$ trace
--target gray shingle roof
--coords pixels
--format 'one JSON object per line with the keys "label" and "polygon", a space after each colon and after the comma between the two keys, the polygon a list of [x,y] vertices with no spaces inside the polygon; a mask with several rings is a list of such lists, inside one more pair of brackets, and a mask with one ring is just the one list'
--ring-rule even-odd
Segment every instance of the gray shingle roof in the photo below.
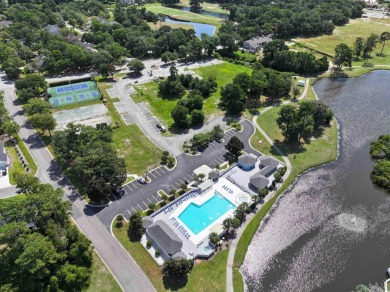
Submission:
{"label": "gray shingle roof", "polygon": [[250,184],[251,184],[256,188],[258,189],[265,188],[268,186],[269,182],[269,180],[258,172],[259,173],[254,174],[250,179]]}
{"label": "gray shingle roof", "polygon": [[270,171],[278,166],[280,162],[276,159],[270,156],[267,156],[260,159],[260,168],[261,166],[260,174],[264,175]]}
{"label": "gray shingle roof", "polygon": [[245,154],[244,154],[238,157],[238,163],[245,165],[254,165],[256,162],[257,157],[253,154],[251,153],[247,154],[249,153]]}
{"label": "gray shingle roof", "polygon": [[183,243],[181,239],[174,232],[164,221],[158,220],[150,226],[147,230],[147,232],[158,244],[170,257],[181,250]]}
{"label": "gray shingle roof", "polygon": [[213,170],[209,172],[208,177],[212,179],[217,178],[219,178],[219,172],[217,170]]}
{"label": "gray shingle roof", "polygon": [[149,226],[153,224],[153,219],[149,216],[145,216],[147,217],[143,217],[142,220],[143,226],[144,228],[148,228]]}

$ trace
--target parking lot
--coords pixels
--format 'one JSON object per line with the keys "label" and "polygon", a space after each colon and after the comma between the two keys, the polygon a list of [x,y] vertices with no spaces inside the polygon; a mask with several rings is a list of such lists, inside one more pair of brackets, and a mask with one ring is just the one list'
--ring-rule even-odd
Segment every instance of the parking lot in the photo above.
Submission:
{"label": "parking lot", "polygon": [[249,121],[244,121],[244,132],[238,132],[233,129],[225,133],[223,143],[211,142],[201,155],[193,156],[187,155],[183,153],[176,157],[177,161],[176,167],[171,171],[167,170],[165,166],[161,166],[148,172],[148,177],[152,180],[148,183],[142,184],[135,180],[129,183],[124,186],[124,194],[121,196],[113,197],[112,202],[109,206],[98,210],[98,217],[109,229],[112,219],[118,214],[123,214],[127,219],[130,215],[138,210],[147,210],[148,204],[160,202],[161,198],[157,191],[162,190],[168,194],[172,190],[176,190],[180,189],[182,184],[186,181],[192,182],[195,175],[193,171],[197,168],[203,165],[207,165],[212,168],[226,161],[227,151],[224,147],[231,137],[236,136],[245,143],[244,151],[260,155],[257,151],[251,148],[248,141],[254,130],[253,126]]}

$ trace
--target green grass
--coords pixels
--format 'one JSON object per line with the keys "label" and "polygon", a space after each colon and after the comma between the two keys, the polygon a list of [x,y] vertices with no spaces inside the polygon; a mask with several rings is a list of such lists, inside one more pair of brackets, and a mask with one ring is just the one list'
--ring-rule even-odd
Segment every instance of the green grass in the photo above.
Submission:
{"label": "green grass", "polygon": [[38,168],[34,160],[26,146],[19,135],[20,134],[14,134],[14,139],[16,139],[18,145],[26,160],[32,175],[35,175],[36,173]]}
{"label": "green grass", "polygon": [[14,185],[16,184],[14,177],[15,174],[20,174],[25,172],[23,167],[19,159],[18,158],[15,148],[11,146],[12,147],[7,147],[9,156],[11,158],[12,164],[10,168],[9,166],[9,179],[11,184]]}
{"label": "green grass", "polygon": [[144,134],[137,125],[133,124],[134,125],[123,126],[113,130],[113,140],[115,148],[118,150],[118,154],[124,158],[126,163],[127,172],[131,174],[141,174],[149,168],[153,166],[157,166],[160,162],[160,159],[162,155],[162,150],[152,143],[148,137],[144,135]]}
{"label": "green grass", "polygon": [[102,102],[101,100],[97,99],[98,100],[94,99],[96,100],[91,100],[80,103],[76,103],[63,106],[59,107],[53,109],[53,112],[57,112],[60,111],[73,109],[82,107],[90,105],[99,104],[103,103]]}
{"label": "green grass", "polygon": [[149,4],[151,5],[146,5],[144,6],[147,10],[152,12],[156,14],[162,14],[167,15],[175,19],[185,21],[195,22],[213,25],[215,25],[218,29],[223,21],[222,19],[216,17],[205,15],[200,15],[195,13],[183,11],[177,9],[161,6],[161,4]]}
{"label": "green grass", "polygon": [[103,291],[118,292],[122,291],[122,290],[112,275],[98,255],[93,251],[93,258],[92,269],[89,287],[84,291],[88,292]]}
{"label": "green grass", "polygon": [[270,143],[266,140],[259,130],[256,129],[256,130],[255,134],[251,137],[250,142],[253,148],[254,148],[264,154],[269,156],[273,156],[283,162],[284,162],[283,157],[278,154],[274,152],[276,152],[272,147]]}
{"label": "green grass", "polygon": [[189,29],[193,29],[195,28],[191,25],[181,24],[176,23],[162,22],[158,21],[156,24],[156,25],[152,23],[148,22],[148,24],[153,30],[157,30],[161,28],[160,27],[164,26],[168,26],[174,29],[177,28],[182,28],[187,30]]}
{"label": "green grass", "polygon": [[[293,40],[311,49],[333,56],[335,47],[341,43],[345,43],[350,46],[352,46],[357,37],[367,38],[372,33],[379,35],[383,32],[389,30],[387,26],[390,26],[390,19],[378,19],[371,18],[367,19],[360,19],[350,20],[350,23],[346,25],[338,27],[334,30],[332,35],[326,35],[310,38],[298,38]],[[379,43],[371,54],[372,58],[368,60],[370,63],[378,65],[386,65],[390,66],[390,45],[386,44],[383,52],[385,57],[375,55],[380,52],[383,44]],[[351,77],[358,76],[373,70],[372,68],[367,68],[359,69],[355,68],[351,71],[344,71]],[[360,66],[363,64],[362,60],[353,63],[353,66]],[[382,68],[385,69],[390,69],[390,68]]]}
{"label": "green grass", "polygon": [[[202,10],[212,12],[224,14],[228,15],[229,13],[229,11],[222,8],[221,8],[219,4],[213,3],[204,2],[200,5],[202,6]],[[181,0],[180,2],[175,4],[175,5],[185,7],[190,7],[190,1],[188,0]]]}
{"label": "green grass", "polygon": [[116,97],[111,98],[107,92],[107,89],[112,88],[112,86],[107,84],[105,79],[100,76],[99,77],[95,77],[96,82],[97,80],[97,85],[105,100],[107,101],[106,106],[108,110],[110,116],[111,116],[113,123],[117,122],[121,125],[124,126],[125,124],[122,119],[120,114],[117,111],[113,103],[116,101]]}
{"label": "green grass", "polygon": [[129,224],[125,221],[123,227],[119,229],[113,226],[113,233],[129,253],[140,266],[143,270],[158,292],[159,291],[187,291],[206,292],[211,291],[216,292],[221,291],[226,291],[226,267],[228,254],[227,250],[218,253],[213,259],[206,261],[194,266],[193,271],[189,274],[187,283],[180,282],[176,280],[172,286],[171,283],[164,282],[161,268],[140,243],[129,240],[127,229]]}
{"label": "green grass", "polygon": [[168,128],[172,126],[174,122],[171,116],[171,112],[176,105],[178,99],[173,97],[171,98],[164,96],[160,96],[158,87],[159,87],[157,82],[152,81],[146,84],[133,87],[137,90],[137,94],[132,95],[133,100],[137,103],[142,102],[146,102],[149,106],[154,114],[158,117],[159,120],[166,124]]}
{"label": "green grass", "polygon": [[220,88],[231,82],[237,74],[246,72],[250,75],[252,73],[252,69],[250,67],[224,62],[225,63],[205,67],[194,69],[195,72],[199,74],[202,78],[215,77],[218,85],[218,90],[205,100],[203,110],[209,119],[225,114],[218,106],[220,99]]}
{"label": "green grass", "polygon": [[[283,143],[283,137],[277,125],[276,120],[280,107],[271,109],[258,117],[258,123],[275,142],[281,150],[286,153],[292,165],[292,170],[290,175],[285,181],[281,188],[279,188],[272,198],[266,203],[247,225],[238,243],[235,254],[233,268],[234,291],[243,291],[243,282],[241,274],[238,271],[244,261],[247,250],[262,220],[266,215],[279,195],[293,182],[297,175],[310,168],[319,165],[332,161],[337,157],[337,129],[335,120],[332,121],[331,127],[325,129],[321,137],[311,141],[310,144],[305,144],[300,147],[296,146],[288,146]],[[270,150],[270,154],[275,154],[276,150]],[[264,150],[264,146],[258,149],[260,151]],[[257,144],[251,144],[256,148]],[[293,155],[296,155],[295,160]]]}

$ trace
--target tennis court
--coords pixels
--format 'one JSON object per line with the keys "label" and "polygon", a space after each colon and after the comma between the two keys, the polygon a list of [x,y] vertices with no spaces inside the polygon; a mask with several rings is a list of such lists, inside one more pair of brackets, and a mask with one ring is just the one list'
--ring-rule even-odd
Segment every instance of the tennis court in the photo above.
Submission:
{"label": "tennis court", "polygon": [[95,82],[89,81],[85,81],[87,82],[83,82],[72,84],[70,84],[48,88],[48,94],[50,95],[49,102],[52,107],[58,107],[67,105],[71,104],[80,103],[91,100],[100,99],[101,95],[97,87]]}

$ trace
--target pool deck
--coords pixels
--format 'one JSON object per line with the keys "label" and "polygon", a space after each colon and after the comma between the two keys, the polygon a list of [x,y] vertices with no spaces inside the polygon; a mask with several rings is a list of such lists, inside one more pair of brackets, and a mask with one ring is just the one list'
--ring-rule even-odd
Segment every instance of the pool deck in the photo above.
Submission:
{"label": "pool deck", "polygon": [[[183,245],[181,251],[186,255],[188,259],[192,258],[201,257],[207,258],[212,255],[214,251],[213,248],[207,248],[210,246],[208,238],[211,232],[223,233],[223,228],[222,223],[226,218],[234,216],[234,211],[239,204],[239,198],[243,196],[251,197],[238,187],[226,179],[221,177],[210,189],[202,193],[200,189],[194,189],[168,205],[151,216],[154,222],[158,220],[163,220],[174,232],[182,241]],[[223,214],[197,234],[195,234],[179,219],[179,215],[192,203],[199,205],[203,204],[214,196],[217,193],[223,196],[232,204],[232,208]]]}

